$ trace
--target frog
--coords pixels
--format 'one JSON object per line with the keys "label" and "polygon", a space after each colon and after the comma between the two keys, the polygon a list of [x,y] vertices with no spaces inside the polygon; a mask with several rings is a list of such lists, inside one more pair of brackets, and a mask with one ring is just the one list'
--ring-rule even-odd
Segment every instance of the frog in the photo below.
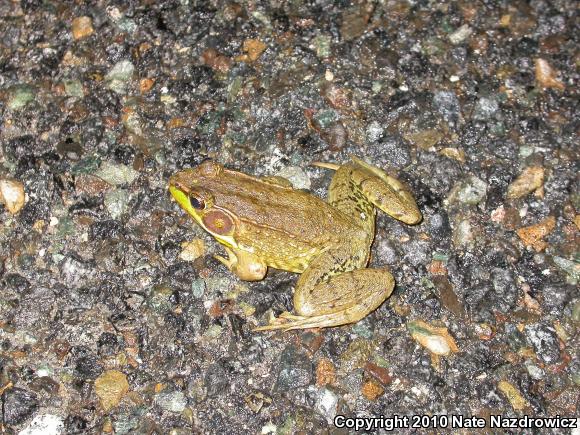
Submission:
{"label": "frog", "polygon": [[195,167],[182,170],[172,175],[169,181],[170,194],[180,207],[202,228],[224,247],[227,256],[213,256],[243,281],[257,281],[265,278],[268,268],[279,269],[300,274],[294,289],[293,300],[294,314],[286,311],[276,317],[272,315],[267,325],[257,327],[253,331],[287,330],[334,327],[358,322],[379,307],[391,294],[395,286],[394,277],[387,268],[368,268],[374,236],[377,209],[406,224],[415,225],[422,221],[422,215],[408,186],[385,171],[355,156],[350,156],[350,160],[343,164],[314,162],[315,166],[335,171],[329,187],[326,201],[305,190],[295,189],[288,180],[273,176],[257,177],[226,168],[214,160],[206,160]]}

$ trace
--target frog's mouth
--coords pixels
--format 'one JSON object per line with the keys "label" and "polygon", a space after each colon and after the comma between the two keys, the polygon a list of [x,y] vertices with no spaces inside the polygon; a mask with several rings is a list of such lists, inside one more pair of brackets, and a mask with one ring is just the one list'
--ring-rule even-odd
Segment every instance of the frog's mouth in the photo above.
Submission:
{"label": "frog's mouth", "polygon": [[192,208],[189,202],[188,195],[183,189],[173,184],[169,185],[169,190],[172,196],[180,206],[186,210],[191,214],[190,208]]}

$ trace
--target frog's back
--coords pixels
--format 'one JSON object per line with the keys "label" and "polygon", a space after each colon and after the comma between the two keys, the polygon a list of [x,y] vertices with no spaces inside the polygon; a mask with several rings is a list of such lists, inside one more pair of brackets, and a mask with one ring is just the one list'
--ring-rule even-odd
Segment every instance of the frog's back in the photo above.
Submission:
{"label": "frog's back", "polygon": [[[204,187],[208,188],[215,197],[215,202],[224,208],[233,211],[241,222],[264,229],[270,229],[285,233],[296,239],[306,242],[321,241],[330,234],[335,234],[339,232],[357,231],[356,225],[345,215],[321,199],[307,192],[266,182],[254,177],[232,171],[224,170],[215,184],[219,183],[219,188],[213,189],[214,180],[207,180]],[[233,173],[235,180],[228,182]]]}
{"label": "frog's back", "polygon": [[235,182],[228,180],[229,171],[225,170],[219,175],[224,178],[219,181],[219,189],[212,189],[212,179],[204,183],[204,187],[212,191],[215,197],[215,202],[224,208],[235,212],[238,222],[235,238],[239,248],[251,252],[264,260],[268,266],[300,273],[304,271],[310,262],[326,248],[344,243],[345,239],[360,238],[366,235],[345,215],[321,199],[307,192],[266,182],[251,176],[235,173]]}

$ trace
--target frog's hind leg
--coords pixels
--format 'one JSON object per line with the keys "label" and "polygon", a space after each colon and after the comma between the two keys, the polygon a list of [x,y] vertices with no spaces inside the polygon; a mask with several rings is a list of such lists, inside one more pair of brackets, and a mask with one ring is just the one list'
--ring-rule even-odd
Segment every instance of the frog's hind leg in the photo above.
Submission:
{"label": "frog's hind leg", "polygon": [[280,317],[289,322],[282,323],[277,319],[269,325],[255,329],[259,331],[281,329],[295,329],[319,327],[332,327],[356,322],[363,318],[382,304],[387,297],[392,293],[394,286],[394,278],[387,270],[379,269],[359,269],[366,261],[362,253],[359,257],[353,253],[359,250],[355,245],[347,248],[335,249],[324,252],[314,260],[301,276],[296,285],[294,296],[294,306],[298,315],[285,314]]}
{"label": "frog's hind leg", "polygon": [[379,269],[359,269],[335,276],[328,282],[322,282],[309,292],[299,297],[304,300],[297,305],[295,296],[295,307],[300,315],[287,314],[279,316],[289,322],[283,323],[278,322],[254,329],[254,331],[281,330],[289,330],[309,328],[333,327],[357,322],[379,307],[392,293],[394,286],[394,279],[388,271]]}
{"label": "frog's hind leg", "polygon": [[391,216],[408,224],[418,224],[422,218],[412,194],[404,184],[395,178],[390,176],[382,170],[351,155],[353,162],[339,167],[333,164],[315,164],[318,166],[336,170],[329,188],[328,201],[331,205],[354,219],[369,233],[374,233],[374,210],[375,206]]}
{"label": "frog's hind leg", "polygon": [[419,223],[423,218],[418,208],[414,198],[408,187],[403,183],[397,179],[389,175],[379,168],[363,161],[355,156],[351,155],[353,166],[351,176],[356,186],[358,186],[368,200],[375,206],[391,216],[405,223],[412,225]]}

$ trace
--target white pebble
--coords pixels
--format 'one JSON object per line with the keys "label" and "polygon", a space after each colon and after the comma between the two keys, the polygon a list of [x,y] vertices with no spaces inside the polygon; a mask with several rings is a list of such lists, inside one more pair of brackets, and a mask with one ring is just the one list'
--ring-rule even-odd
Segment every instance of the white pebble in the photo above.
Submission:
{"label": "white pebble", "polygon": [[0,200],[6,207],[8,211],[12,214],[18,213],[25,203],[24,185],[19,181],[12,179],[0,179]]}

